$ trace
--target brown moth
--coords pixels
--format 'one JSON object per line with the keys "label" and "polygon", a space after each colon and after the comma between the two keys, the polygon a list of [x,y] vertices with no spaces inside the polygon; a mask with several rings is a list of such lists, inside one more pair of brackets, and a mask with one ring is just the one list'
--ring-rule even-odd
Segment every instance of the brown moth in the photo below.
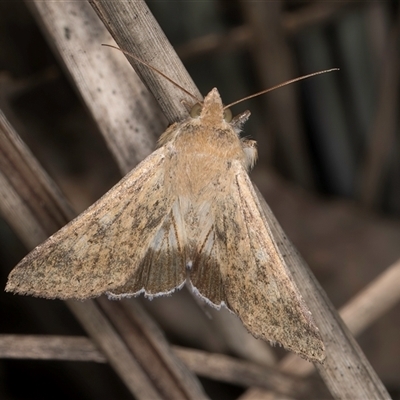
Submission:
{"label": "brown moth", "polygon": [[257,158],[256,141],[240,138],[241,127],[250,115],[248,111],[231,120],[216,88],[205,97],[204,103],[194,106],[188,118],[169,127],[160,138],[159,147],[91,207],[27,255],[10,273],[6,291],[48,298],[85,300],[106,293],[111,298],[118,299],[142,294],[149,298],[170,294],[187,284],[193,292],[217,309],[224,306],[238,315],[245,326],[255,337],[279,344],[309,360],[321,362],[324,358],[324,345],[307,306],[301,296],[268,225],[264,212],[248,175]]}

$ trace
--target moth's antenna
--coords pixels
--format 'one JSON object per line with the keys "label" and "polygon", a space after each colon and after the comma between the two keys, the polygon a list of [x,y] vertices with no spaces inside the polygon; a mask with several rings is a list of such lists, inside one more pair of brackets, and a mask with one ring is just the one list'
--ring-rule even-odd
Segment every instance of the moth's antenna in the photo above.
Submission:
{"label": "moth's antenna", "polygon": [[232,107],[232,106],[247,100],[261,95],[290,84],[302,80],[318,75],[335,71],[339,70],[339,68],[334,68],[330,69],[316,72],[300,77],[293,79],[277,85],[273,87],[256,93],[236,101],[226,106],[224,106],[224,110],[225,109]]}
{"label": "moth's antenna", "polygon": [[124,50],[121,49],[115,46],[107,44],[101,44],[104,46],[112,48],[118,50],[134,59],[138,62],[148,67],[149,68],[162,76],[171,83],[180,89],[185,93],[197,101],[197,102],[202,103],[202,101],[197,98],[191,93],[187,90],[174,81],[162,72],[146,62],[142,60],[133,54]]}

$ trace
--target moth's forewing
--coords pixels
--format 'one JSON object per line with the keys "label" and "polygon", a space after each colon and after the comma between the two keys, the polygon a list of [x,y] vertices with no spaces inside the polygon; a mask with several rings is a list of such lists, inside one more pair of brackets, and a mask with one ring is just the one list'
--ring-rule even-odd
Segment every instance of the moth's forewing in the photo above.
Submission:
{"label": "moth's forewing", "polygon": [[226,246],[220,247],[221,266],[228,306],[238,315],[244,324],[254,336],[259,337],[271,342],[276,342],[310,360],[315,361],[322,361],[324,357],[324,347],[318,329],[312,319],[311,314],[296,286],[290,272],[286,266],[284,256],[279,250],[277,245],[265,218],[263,211],[248,175],[241,165],[236,164],[235,172],[236,182],[226,203],[230,205],[230,210],[225,212],[226,218],[216,224],[216,232],[225,232],[227,240]]}
{"label": "moth's forewing", "polygon": [[[161,147],[149,156],[100,199],[87,210],[31,252],[10,272],[6,290],[21,294],[27,294],[41,297],[66,299],[70,298],[83,299],[97,296],[125,284],[128,279],[138,271],[138,267],[145,257],[150,243],[164,222],[171,209],[174,200],[163,195],[165,147]],[[165,292],[173,290],[178,280],[181,284],[185,277],[185,269],[178,273],[174,271],[176,278],[160,282],[160,291]],[[165,272],[168,276],[169,265],[165,265]],[[157,290],[153,285],[152,290]]]}

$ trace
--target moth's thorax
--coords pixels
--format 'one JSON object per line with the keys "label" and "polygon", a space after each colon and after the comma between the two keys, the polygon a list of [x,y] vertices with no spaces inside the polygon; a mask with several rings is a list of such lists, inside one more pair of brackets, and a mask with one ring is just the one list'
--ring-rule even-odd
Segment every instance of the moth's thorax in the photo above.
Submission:
{"label": "moth's thorax", "polygon": [[204,124],[201,118],[191,120],[180,133],[176,138],[174,142],[174,146],[181,151],[189,153],[193,156],[199,154],[206,156],[214,157],[223,161],[231,161],[235,160],[242,161],[244,154],[241,142],[237,134],[228,122],[221,120],[214,124]]}
{"label": "moth's thorax", "polygon": [[170,189],[180,196],[187,196],[196,202],[198,198],[212,198],[225,188],[229,187],[234,176],[229,170],[234,162],[238,162],[247,170],[249,165],[248,156],[243,148],[249,147],[242,142],[233,126],[224,119],[224,109],[218,91],[214,88],[205,98],[200,115],[186,120],[171,127],[166,132],[160,140],[161,145],[165,144],[171,148],[165,165]]}
{"label": "moth's thorax", "polygon": [[200,196],[219,189],[229,182],[229,170],[232,162],[237,161],[243,164],[245,163],[245,157],[240,140],[232,128],[226,123],[216,127],[210,128],[194,121],[186,126],[185,131],[180,134],[171,144],[174,150],[170,157],[169,163],[167,161],[168,168],[173,175],[171,182],[181,194],[192,196]]}

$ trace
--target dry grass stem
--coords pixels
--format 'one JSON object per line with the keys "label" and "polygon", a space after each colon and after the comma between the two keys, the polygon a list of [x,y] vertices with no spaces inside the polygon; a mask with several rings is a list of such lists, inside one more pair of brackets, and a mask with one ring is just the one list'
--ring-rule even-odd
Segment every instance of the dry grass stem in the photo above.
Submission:
{"label": "dry grass stem", "polygon": [[166,128],[166,121],[152,95],[148,92],[140,79],[132,70],[124,55],[115,50],[103,47],[103,43],[116,45],[113,39],[87,1],[73,2],[50,2],[34,1],[28,3],[50,43],[66,68],[87,108],[90,112],[123,174],[128,172],[154,149],[157,137]]}
{"label": "dry grass stem", "polygon": [[[273,368],[263,367],[253,363],[233,358],[225,355],[209,353],[202,351],[175,346],[170,349],[186,364],[191,371],[197,375],[245,387],[255,386],[264,388],[284,395],[297,397],[302,393],[317,392],[326,394],[320,383],[315,380],[306,380],[278,372]],[[107,359],[89,338],[83,337],[23,335],[0,335],[0,358],[49,360],[80,361],[106,363]]]}

